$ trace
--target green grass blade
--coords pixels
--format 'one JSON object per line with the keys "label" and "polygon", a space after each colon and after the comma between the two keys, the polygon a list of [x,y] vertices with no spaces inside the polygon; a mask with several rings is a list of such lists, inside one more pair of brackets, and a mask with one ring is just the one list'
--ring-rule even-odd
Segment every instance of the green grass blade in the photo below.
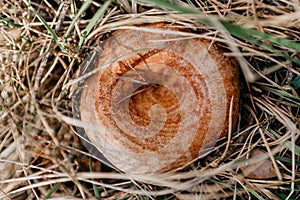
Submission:
{"label": "green grass blade", "polygon": [[[291,158],[283,157],[275,156],[275,158],[274,156],[275,160],[282,161],[280,162],[292,163],[292,159]],[[296,165],[300,166],[300,161],[297,160],[295,161]]]}
{"label": "green grass blade", "polygon": [[172,10],[172,11],[176,11],[184,13],[196,14],[200,14],[201,12],[197,10],[189,8],[183,7],[175,3],[170,3],[170,1],[162,0],[139,0],[139,2],[141,2],[151,4],[153,5],[154,4],[159,7],[163,9]]}
{"label": "green grass blade", "polygon": [[[149,200],[149,197],[148,196],[140,195],[139,196],[139,200]],[[134,183],[134,187],[136,190],[140,190],[140,187]]]}
{"label": "green grass blade", "polygon": [[80,8],[78,12],[76,14],[74,18],[68,28],[65,34],[64,35],[63,44],[62,44],[64,47],[65,43],[65,42],[68,36],[73,29],[77,20],[78,20],[84,11],[89,7],[92,2],[92,0],[86,0]]}
{"label": "green grass blade", "polygon": [[60,183],[59,182],[55,184],[54,185],[44,198],[44,200],[49,199],[54,192],[55,192],[58,187],[59,187]]}
{"label": "green grass blade", "polygon": [[17,24],[13,22],[2,17],[0,17],[0,22],[5,26],[8,28],[20,28],[23,26],[18,24]]}
{"label": "green grass blade", "polygon": [[36,11],[28,1],[29,0],[23,0],[23,1],[25,4],[35,15],[48,31],[52,37],[52,38],[58,45],[62,51],[67,53],[71,55],[70,51],[65,48],[64,45],[61,44],[59,40],[59,38],[55,31],[51,28],[41,15]]}
{"label": "green grass blade", "polygon": [[252,38],[257,40],[258,38],[263,39],[272,43],[299,51],[300,51],[300,43],[287,39],[283,38],[279,38],[273,35],[259,31],[255,29],[253,29],[245,28],[241,26],[224,20],[220,20],[220,23],[233,35],[237,37],[244,38]]}
{"label": "green grass blade", "polygon": [[[261,32],[257,30],[253,29],[246,28],[236,24],[223,20],[219,19],[218,21],[227,29],[230,34],[240,39],[250,42],[278,55],[286,58],[290,60],[295,63],[300,64],[300,60],[291,57],[283,53],[283,52],[265,44],[264,44],[262,40],[268,41],[275,44],[296,50],[296,51],[300,51],[300,43],[287,39],[283,38],[279,38],[270,34]],[[201,12],[197,10],[183,7],[177,4],[173,4],[166,0],[139,0],[145,3],[154,4],[162,9],[166,9],[188,14],[201,14]],[[204,18],[199,16],[199,21],[209,26],[214,26],[214,24],[208,17]]]}
{"label": "green grass blade", "polygon": [[32,6],[27,0],[23,0],[23,1],[27,7],[31,10],[44,26],[48,31],[51,35],[54,40],[58,43],[59,38],[57,34],[55,32],[47,23],[43,18]]}
{"label": "green grass blade", "polygon": [[[286,140],[285,145],[291,152],[293,150],[292,145],[293,144],[289,141],[287,141]],[[271,129],[267,130],[277,138],[279,139],[281,136],[275,131]],[[295,144],[295,154],[298,156],[300,156],[300,147]]]}
{"label": "green grass blade", "polygon": [[99,8],[83,32],[78,45],[77,50],[81,49],[81,48],[83,44],[85,39],[90,32],[93,28],[97,22],[98,20],[104,13],[111,3],[111,0],[109,0],[105,2],[101,7],[102,8]]}
{"label": "green grass blade", "polygon": [[293,87],[297,90],[300,88],[300,76],[297,76],[292,82]]}
{"label": "green grass blade", "polygon": [[276,95],[297,105],[300,106],[300,101],[298,97],[291,94],[283,90],[271,88],[271,87],[261,85],[260,88],[261,88]]}
{"label": "green grass blade", "polygon": [[[300,60],[296,59],[295,59],[291,57],[279,50],[274,48],[275,47],[270,46],[263,42],[263,40],[278,44],[279,45],[299,51],[300,51],[300,43],[295,42],[287,39],[281,38],[279,38],[270,34],[261,32],[257,30],[245,28],[235,24],[222,20],[220,20],[220,22],[230,33],[232,35],[240,39],[250,42],[267,50],[285,58],[297,64],[300,64]],[[261,40],[258,39],[263,39]]]}
{"label": "green grass blade", "polygon": [[192,1],[190,0],[186,0],[187,4],[193,8],[197,8],[196,7]]}
{"label": "green grass blade", "polygon": [[[93,184],[92,183],[93,186],[94,194],[97,199],[101,199],[100,193],[98,188],[97,185]],[[93,172],[92,163],[92,158],[90,158],[89,161],[89,166],[90,172]],[[94,181],[94,179],[91,180]]]}

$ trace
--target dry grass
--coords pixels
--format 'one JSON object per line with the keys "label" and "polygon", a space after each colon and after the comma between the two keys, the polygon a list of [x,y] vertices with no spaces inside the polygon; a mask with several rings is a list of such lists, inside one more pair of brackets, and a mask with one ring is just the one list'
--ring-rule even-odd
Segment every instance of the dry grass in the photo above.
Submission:
{"label": "dry grass", "polygon": [[[186,7],[194,7],[201,11],[202,15],[163,10],[153,5],[136,1],[122,0],[112,2],[92,28],[85,40],[82,47],[78,50],[79,41],[83,39],[82,31],[86,29],[92,17],[102,5],[103,1],[93,2],[76,22],[65,39],[65,35],[83,2],[71,0],[61,4],[57,1],[32,1],[29,8],[26,0],[20,1],[0,0],[0,9],[0,129],[0,199],[36,199],[65,197],[63,199],[93,199],[97,197],[97,190],[103,199],[247,199],[296,199],[300,198],[300,139],[299,122],[300,117],[299,85],[300,67],[299,63],[300,51],[290,46],[285,47],[263,40],[260,45],[232,36],[215,20],[215,28],[208,28],[197,20],[213,16],[232,21],[244,27],[253,28],[265,33],[295,41],[300,41],[300,6],[298,1],[277,0],[271,1],[245,1],[241,0],[221,1],[210,0],[204,1],[197,0],[191,1],[176,0],[177,4]],[[187,36],[207,38],[219,42],[228,49],[228,55],[237,57],[243,72],[241,79],[242,86],[241,113],[238,127],[232,134],[228,144],[225,138],[217,144],[212,154],[199,161],[195,161],[190,169],[180,173],[151,176],[142,176],[123,174],[109,169],[101,164],[85,149],[77,135],[73,131],[70,124],[74,123],[71,110],[72,84],[76,70],[87,54],[105,36],[115,30],[127,27],[135,28],[134,25],[160,21],[174,23],[194,30]],[[271,178],[246,178],[239,168],[246,162],[241,160],[252,149],[260,149],[266,152],[265,157],[247,160],[255,163],[267,157],[271,160],[275,176]],[[264,49],[264,45],[268,45],[288,55],[288,57],[282,57],[271,51]],[[41,19],[49,24],[48,31]]]}

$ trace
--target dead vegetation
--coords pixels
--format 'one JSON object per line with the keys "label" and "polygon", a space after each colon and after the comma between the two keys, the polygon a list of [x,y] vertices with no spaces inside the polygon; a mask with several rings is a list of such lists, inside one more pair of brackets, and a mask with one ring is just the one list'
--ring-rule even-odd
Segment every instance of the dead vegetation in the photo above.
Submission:
{"label": "dead vegetation", "polygon": [[[0,0],[0,6],[0,144],[0,199],[45,199],[49,198],[80,199],[167,199],[296,199],[300,198],[300,148],[299,129],[300,47],[300,2],[283,0],[247,1],[240,0],[224,1],[177,0],[172,12],[168,4],[145,1],[118,0],[107,3],[109,1],[91,1],[87,8],[77,19],[77,15],[84,4],[84,1],[54,1]],[[76,71],[86,55],[115,30],[135,27],[140,24],[163,21],[176,24],[192,30],[189,36],[207,38],[217,42],[227,49],[228,55],[236,57],[241,67],[241,87],[242,94],[239,125],[229,138],[223,138],[206,158],[194,162],[189,169],[178,173],[153,176],[143,176],[123,174],[105,167],[86,150],[80,139],[74,132],[72,127],[73,122],[71,105],[72,91]],[[272,174],[266,174],[253,177],[239,169],[250,163],[265,163],[266,158]],[[260,32],[251,32],[253,38],[248,38],[232,29],[226,29],[216,18],[233,22],[243,28],[251,28]],[[202,14],[176,11],[178,7],[198,9]],[[253,150],[265,152],[254,158],[248,153]],[[106,6],[94,23],[92,18],[103,6]],[[202,19],[209,19],[214,22],[212,27],[204,24]],[[276,37],[272,40],[265,35],[261,37],[258,33],[266,33]]]}

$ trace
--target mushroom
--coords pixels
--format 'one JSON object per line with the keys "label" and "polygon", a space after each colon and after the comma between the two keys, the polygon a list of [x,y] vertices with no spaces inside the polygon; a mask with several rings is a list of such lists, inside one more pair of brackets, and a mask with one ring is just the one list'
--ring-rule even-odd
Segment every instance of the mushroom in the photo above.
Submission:
{"label": "mushroom", "polygon": [[207,152],[216,142],[219,138],[226,135],[228,127],[230,102],[233,97],[233,126],[236,122],[238,115],[239,89],[239,80],[238,67],[232,59],[225,56],[222,50],[211,41],[197,38],[185,37],[177,33],[182,30],[165,23],[155,23],[142,26],[135,30],[125,30],[117,31],[100,45],[100,49],[93,51],[80,68],[81,81],[78,83],[73,102],[74,115],[81,119],[86,136],[105,158],[121,171],[132,173],[160,173],[182,167]]}

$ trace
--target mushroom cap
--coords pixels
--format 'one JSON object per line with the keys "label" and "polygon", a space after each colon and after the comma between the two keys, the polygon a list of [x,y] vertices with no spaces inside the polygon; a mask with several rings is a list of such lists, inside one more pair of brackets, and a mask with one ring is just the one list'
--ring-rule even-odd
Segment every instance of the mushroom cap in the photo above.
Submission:
{"label": "mushroom cap", "polygon": [[100,50],[94,50],[81,67],[80,75],[85,77],[77,87],[79,96],[73,104],[74,110],[79,112],[81,121],[85,124],[84,131],[88,138],[107,160],[120,170],[132,173],[159,173],[182,167],[205,153],[214,146],[219,137],[226,135],[229,121],[229,110],[231,98],[233,98],[233,113],[232,117],[233,125],[236,124],[238,115],[239,89],[239,81],[238,68],[235,62],[229,58],[211,41],[197,38],[188,38],[175,33],[180,29],[164,23],[157,23],[144,26],[137,30],[127,30],[117,31],[100,45]]}

